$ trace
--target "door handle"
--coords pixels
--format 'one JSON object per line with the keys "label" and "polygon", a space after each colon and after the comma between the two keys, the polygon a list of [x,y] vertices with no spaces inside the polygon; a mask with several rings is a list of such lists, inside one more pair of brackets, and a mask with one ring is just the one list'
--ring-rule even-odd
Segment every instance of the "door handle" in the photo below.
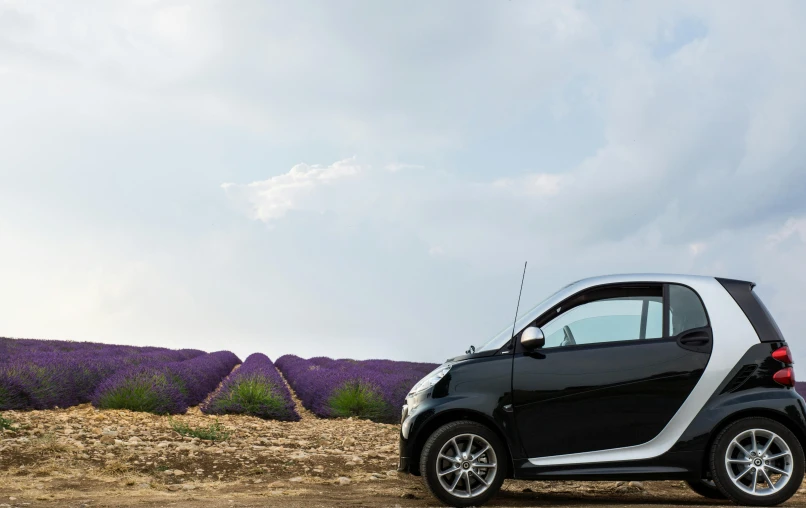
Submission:
{"label": "door handle", "polygon": [[692,334],[694,335],[684,336],[679,339],[679,342],[682,344],[695,346],[707,344],[710,340],[710,337],[704,334]]}
{"label": "door handle", "polygon": [[697,352],[703,352],[707,353],[711,351],[711,335],[709,332],[700,330],[684,334],[677,339],[679,346],[685,349]]}

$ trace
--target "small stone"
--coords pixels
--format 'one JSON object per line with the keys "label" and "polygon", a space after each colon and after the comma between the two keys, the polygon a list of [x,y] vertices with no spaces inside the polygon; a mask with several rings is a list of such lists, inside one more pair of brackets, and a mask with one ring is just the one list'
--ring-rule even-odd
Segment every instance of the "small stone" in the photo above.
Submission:
{"label": "small stone", "polygon": [[129,438],[128,442],[131,443],[139,443],[143,441],[139,438],[135,436],[133,436]]}
{"label": "small stone", "polygon": [[180,484],[173,484],[167,486],[167,490],[174,492],[180,490],[184,487]]}
{"label": "small stone", "polygon": [[196,489],[196,485],[190,484],[184,484],[182,487],[183,490],[192,490]]}
{"label": "small stone", "polygon": [[100,438],[100,442],[103,444],[107,444],[108,445],[113,444],[115,443],[115,439],[113,436],[109,435],[104,435]]}
{"label": "small stone", "polygon": [[646,489],[645,488],[642,482],[638,481],[631,481],[630,483],[629,481],[629,486],[642,491]]}
{"label": "small stone", "polygon": [[414,494],[410,493],[405,493],[401,495],[400,498],[405,499],[419,499]]}
{"label": "small stone", "polygon": [[276,481],[269,483],[267,486],[270,488],[284,488],[288,486],[286,482],[282,481]]}
{"label": "small stone", "polygon": [[294,477],[290,479],[289,478],[289,482],[291,482],[298,483],[303,481],[303,478],[301,477]]}
{"label": "small stone", "polygon": [[173,474],[176,476],[181,476],[185,474],[185,472],[177,469],[178,470],[173,470]]}
{"label": "small stone", "polygon": [[349,478],[345,477],[339,477],[337,480],[338,484],[342,486],[350,485],[351,481]]}

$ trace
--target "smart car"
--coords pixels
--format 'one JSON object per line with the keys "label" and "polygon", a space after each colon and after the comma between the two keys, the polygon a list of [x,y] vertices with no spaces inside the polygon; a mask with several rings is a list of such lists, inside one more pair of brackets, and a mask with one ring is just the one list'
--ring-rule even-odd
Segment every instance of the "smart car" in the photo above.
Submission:
{"label": "smart car", "polygon": [[441,365],[412,388],[402,409],[399,470],[421,476],[431,493],[445,504],[459,507],[483,504],[496,494],[505,478],[527,480],[685,480],[696,493],[745,505],[771,506],[787,501],[798,489],[804,474],[803,442],[806,437],[805,401],[795,392],[792,356],[779,328],[749,282],[720,278],[678,275],[613,275],[587,279],[568,285],[526,313],[492,339]]}

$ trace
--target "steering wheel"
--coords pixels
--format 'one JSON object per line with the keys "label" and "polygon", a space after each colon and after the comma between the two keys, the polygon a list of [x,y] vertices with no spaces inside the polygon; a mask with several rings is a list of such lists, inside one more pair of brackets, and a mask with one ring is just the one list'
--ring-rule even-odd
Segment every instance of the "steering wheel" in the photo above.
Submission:
{"label": "steering wheel", "polygon": [[564,335],[564,339],[560,345],[563,346],[576,345],[575,339],[570,327],[566,325],[563,328]]}

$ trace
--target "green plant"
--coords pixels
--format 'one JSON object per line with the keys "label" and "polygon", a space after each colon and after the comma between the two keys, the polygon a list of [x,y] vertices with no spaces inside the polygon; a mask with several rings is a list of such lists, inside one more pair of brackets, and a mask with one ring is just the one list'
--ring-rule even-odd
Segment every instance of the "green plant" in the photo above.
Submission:
{"label": "green plant", "polygon": [[265,379],[259,377],[249,378],[233,385],[227,397],[218,401],[213,405],[235,409],[240,413],[257,415],[281,413],[285,408],[286,402],[280,393]]}
{"label": "green plant", "polygon": [[15,424],[12,420],[5,418],[2,416],[0,416],[0,429],[4,430],[15,431]]}
{"label": "green plant", "polygon": [[334,417],[348,417],[352,416],[374,420],[380,420],[385,418],[388,412],[388,407],[382,396],[376,391],[372,385],[359,381],[350,381],[335,390],[328,402]]}
{"label": "green plant", "polygon": [[164,373],[158,372],[143,371],[134,375],[123,378],[110,389],[102,391],[95,401],[96,407],[103,409],[126,409],[134,411],[150,412],[156,414],[166,414],[185,411],[180,408],[174,408],[174,400],[178,398],[175,392],[176,388]]}
{"label": "green plant", "polygon": [[198,439],[213,441],[226,441],[231,434],[217,421],[206,428],[202,427],[195,428],[181,422],[177,422],[172,419],[170,421],[173,430],[182,436],[200,438]]}

